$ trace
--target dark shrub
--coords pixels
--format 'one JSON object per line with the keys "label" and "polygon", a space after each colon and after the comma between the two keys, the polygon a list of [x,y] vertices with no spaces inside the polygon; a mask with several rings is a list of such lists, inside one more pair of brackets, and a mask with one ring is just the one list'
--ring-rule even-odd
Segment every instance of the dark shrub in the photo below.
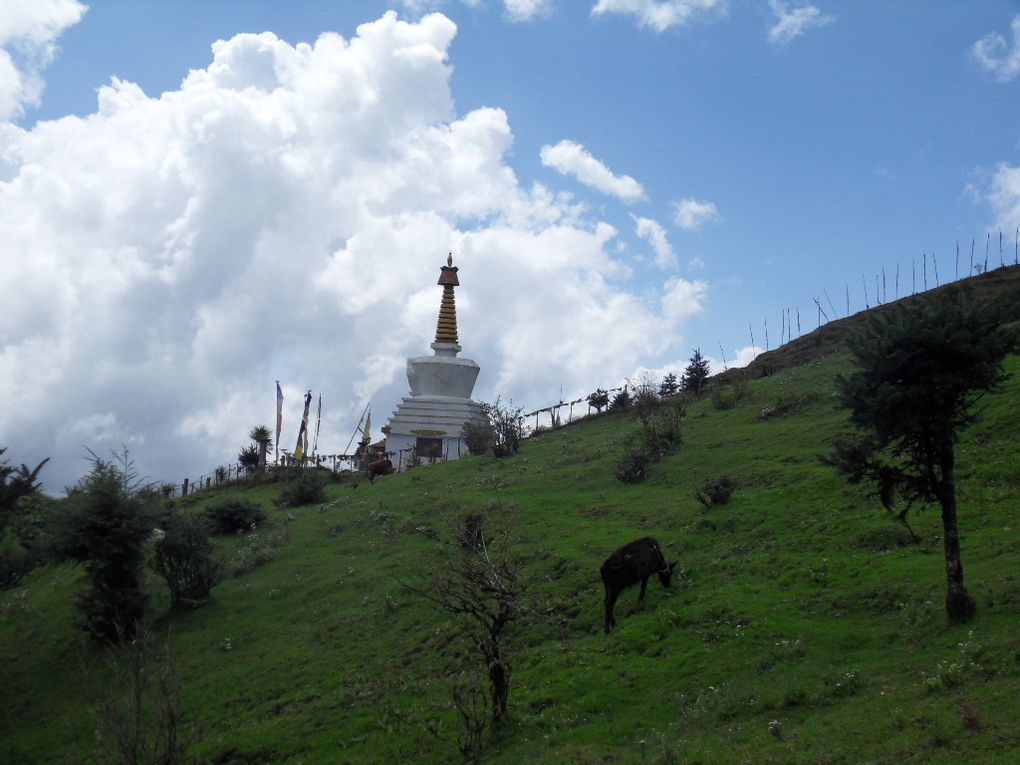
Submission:
{"label": "dark shrub", "polygon": [[706,507],[716,506],[726,504],[735,488],[736,484],[730,476],[724,474],[715,478],[707,479],[695,490],[694,497]]}
{"label": "dark shrub", "polygon": [[668,403],[661,405],[656,414],[648,419],[643,428],[642,437],[646,451],[657,459],[678,450],[682,443],[682,425],[686,415],[686,407],[682,400],[674,399]]}
{"label": "dark shrub", "polygon": [[647,467],[651,460],[650,456],[642,450],[631,448],[626,451],[617,462],[614,473],[617,479],[625,483],[639,483],[646,475]]}
{"label": "dark shrub", "polygon": [[16,586],[29,571],[53,558],[56,553],[54,536],[59,530],[59,516],[57,500],[37,492],[18,498],[14,512],[9,517],[5,528],[0,531],[0,589]]}
{"label": "dark shrub", "polygon": [[483,515],[479,513],[474,513],[466,516],[464,520],[464,526],[460,543],[462,548],[479,549],[482,547],[484,539],[483,534],[485,519]]}
{"label": "dark shrub", "polygon": [[1,535],[0,540],[0,589],[5,589],[18,585],[25,574],[29,572],[34,566],[33,555],[12,535]]}
{"label": "dark shrub", "polygon": [[207,598],[212,588],[223,579],[223,564],[213,557],[214,545],[209,537],[209,530],[206,520],[202,516],[173,513],[163,521],[164,538],[156,541],[150,567],[166,581],[171,597],[171,607],[192,606]]}
{"label": "dark shrub", "polygon": [[647,424],[659,407],[660,400],[654,388],[650,385],[642,385],[636,389],[632,399],[632,406],[638,418],[643,424]]}
{"label": "dark shrub", "polygon": [[524,422],[522,414],[523,407],[515,406],[512,400],[504,405],[498,396],[496,400],[492,405],[484,404],[493,432],[493,452],[496,457],[503,457],[515,454],[519,451],[521,441],[524,437]]}
{"label": "dark shrub", "polygon": [[732,409],[744,400],[748,394],[747,384],[741,381],[732,385],[723,387],[716,387],[712,390],[711,397],[711,402],[714,409],[722,411]]}
{"label": "dark shrub", "polygon": [[[54,501],[39,493],[40,483],[36,480],[47,459],[31,470],[24,464],[14,469],[6,460],[0,460],[0,589],[17,585],[25,574],[44,560],[49,511]],[[0,455],[5,454],[6,448],[0,448]]]}
{"label": "dark shrub", "polygon": [[486,453],[493,447],[494,435],[492,425],[486,420],[480,421],[470,420],[465,422],[462,428],[462,436],[471,455],[481,455]]}
{"label": "dark shrub", "polygon": [[465,423],[462,430],[462,436],[466,441],[471,454],[481,454],[490,449],[497,458],[513,455],[519,451],[521,441],[525,434],[524,419],[522,413],[524,407],[514,406],[512,401],[504,404],[498,396],[495,402],[481,404],[486,419],[482,421],[470,421]]}
{"label": "dark shrub", "polygon": [[240,499],[231,499],[209,507],[204,512],[204,516],[212,533],[223,534],[250,531],[262,523],[267,519],[267,513],[261,506],[248,500]]}
{"label": "dark shrub", "polygon": [[302,469],[296,478],[288,482],[281,493],[278,503],[285,507],[296,507],[318,503],[325,501],[324,480],[319,471]]}
{"label": "dark shrub", "polygon": [[762,408],[760,412],[760,419],[771,419],[777,417],[787,416],[795,411],[801,402],[799,398],[790,394],[782,394],[775,401]]}

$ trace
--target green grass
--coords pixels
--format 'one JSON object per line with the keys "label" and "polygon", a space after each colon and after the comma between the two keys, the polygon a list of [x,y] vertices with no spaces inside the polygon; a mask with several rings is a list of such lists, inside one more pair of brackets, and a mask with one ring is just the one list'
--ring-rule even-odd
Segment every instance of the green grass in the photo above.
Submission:
{"label": "green grass", "polygon": [[[167,596],[152,578],[154,632],[170,631],[186,709],[201,728],[195,751],[210,762],[352,763],[459,760],[456,748],[425,731],[422,720],[435,717],[449,736],[457,730],[447,691],[452,623],[404,587],[436,563],[442,511],[484,512],[497,497],[517,508],[516,538],[526,556],[533,610],[516,632],[510,722],[501,735],[485,739],[485,762],[800,762],[1015,762],[1020,745],[1020,632],[1020,492],[1015,418],[1020,401],[1020,358],[1010,358],[1011,379],[959,445],[960,517],[966,582],[980,609],[971,625],[948,627],[942,609],[945,585],[938,511],[924,508],[911,519],[922,541],[915,546],[864,490],[848,486],[817,460],[847,421],[833,400],[833,375],[848,368],[845,357],[833,355],[748,383],[748,396],[732,409],[717,412],[707,399],[689,406],[682,450],[653,465],[645,482],[628,486],[612,478],[613,466],[637,422],[626,415],[598,416],[526,441],[519,455],[502,460],[484,457],[425,467],[370,484],[330,484],[325,505],[283,510],[273,505],[280,483],[197,495],[195,509],[235,493],[263,504],[288,537],[272,561],[217,586],[211,601],[190,612],[166,614]],[[19,588],[0,594],[0,761],[23,763],[65,762],[89,745],[93,734],[83,668],[99,659],[76,628],[73,600],[81,575],[69,566],[34,571]],[[657,536],[682,569],[670,591],[651,581],[644,607],[637,607],[635,589],[621,595],[614,634],[602,635],[601,562],[617,545],[646,534]],[[730,503],[707,510],[693,498],[697,485],[726,472],[738,485]],[[761,409],[782,401],[783,412],[762,420]],[[226,538],[223,553],[230,556],[244,540]]]}

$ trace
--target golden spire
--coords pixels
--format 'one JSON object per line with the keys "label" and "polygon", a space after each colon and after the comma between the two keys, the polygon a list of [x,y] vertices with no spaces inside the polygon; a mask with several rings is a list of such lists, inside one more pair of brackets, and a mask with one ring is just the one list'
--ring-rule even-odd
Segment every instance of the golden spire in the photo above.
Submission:
{"label": "golden spire", "polygon": [[438,282],[444,289],[439,314],[435,339],[435,343],[451,343],[456,344],[458,341],[454,292],[454,287],[459,285],[457,274],[458,268],[452,265],[452,253],[449,253],[446,266],[441,267],[441,274]]}

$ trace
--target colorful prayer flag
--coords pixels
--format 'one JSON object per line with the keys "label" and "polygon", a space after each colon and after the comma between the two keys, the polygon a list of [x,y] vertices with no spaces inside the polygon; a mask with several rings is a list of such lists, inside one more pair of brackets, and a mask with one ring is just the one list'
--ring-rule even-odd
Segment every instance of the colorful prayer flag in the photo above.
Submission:
{"label": "colorful prayer flag", "polygon": [[310,405],[312,398],[312,392],[309,390],[305,397],[304,408],[303,414],[294,454],[294,459],[298,461],[303,460],[307,450],[307,427]]}

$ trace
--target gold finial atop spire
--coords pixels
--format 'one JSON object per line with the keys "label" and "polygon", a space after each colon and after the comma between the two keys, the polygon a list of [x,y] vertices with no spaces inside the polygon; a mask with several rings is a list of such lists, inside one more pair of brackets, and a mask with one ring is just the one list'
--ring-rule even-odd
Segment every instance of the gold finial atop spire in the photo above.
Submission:
{"label": "gold finial atop spire", "polygon": [[444,287],[435,339],[435,343],[458,343],[454,294],[454,287],[459,285],[457,274],[458,268],[452,265],[452,253],[448,253],[447,266],[441,267],[441,273],[438,284]]}

